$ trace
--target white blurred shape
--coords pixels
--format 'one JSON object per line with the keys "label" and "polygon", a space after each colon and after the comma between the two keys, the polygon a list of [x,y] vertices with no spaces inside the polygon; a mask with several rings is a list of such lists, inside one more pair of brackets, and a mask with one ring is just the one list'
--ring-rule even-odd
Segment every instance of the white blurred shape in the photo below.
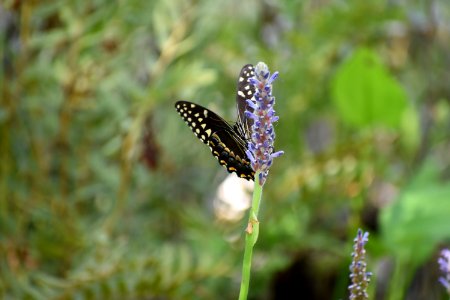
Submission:
{"label": "white blurred shape", "polygon": [[238,177],[234,174],[229,174],[223,182],[219,186],[214,201],[214,208],[215,214],[218,220],[231,222],[240,220],[243,216],[245,212],[251,205],[251,196],[253,189],[253,182],[248,181]]}

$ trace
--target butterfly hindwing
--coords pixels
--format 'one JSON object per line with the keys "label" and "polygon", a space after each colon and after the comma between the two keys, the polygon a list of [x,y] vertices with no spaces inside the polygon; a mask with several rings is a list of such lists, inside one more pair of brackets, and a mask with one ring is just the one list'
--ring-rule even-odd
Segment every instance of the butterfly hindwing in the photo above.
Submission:
{"label": "butterfly hindwing", "polygon": [[210,110],[204,107],[194,103],[186,101],[178,101],[175,105],[176,110],[198,138],[210,147],[213,156],[217,158],[220,164],[226,167],[227,171],[231,173],[234,172],[240,177],[249,180],[254,180],[254,172],[246,155],[247,143],[244,137],[232,126],[222,118]]}

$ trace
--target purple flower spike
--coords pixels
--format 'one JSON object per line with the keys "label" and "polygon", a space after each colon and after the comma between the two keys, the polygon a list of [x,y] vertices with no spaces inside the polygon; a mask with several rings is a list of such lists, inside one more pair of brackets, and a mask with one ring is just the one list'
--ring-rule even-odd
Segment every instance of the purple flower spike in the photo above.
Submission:
{"label": "purple flower spike", "polygon": [[444,249],[441,251],[441,255],[438,260],[438,261],[440,268],[443,273],[443,276],[439,278],[439,282],[446,288],[448,294],[450,295],[450,250],[448,249]]}
{"label": "purple flower spike", "polygon": [[352,256],[352,262],[350,266],[350,270],[351,272],[350,277],[352,284],[348,288],[350,292],[349,300],[368,300],[367,288],[370,281],[370,277],[372,276],[372,272],[366,272],[365,251],[364,247],[368,240],[368,232],[364,232],[360,229],[358,229],[357,236],[354,240],[354,244]]}
{"label": "purple flower spike", "polygon": [[274,153],[274,147],[275,133],[273,125],[278,119],[273,108],[276,99],[272,95],[272,83],[278,76],[278,71],[271,75],[267,66],[265,63],[259,62],[255,68],[255,77],[249,79],[249,81],[255,88],[254,98],[255,102],[248,106],[252,109],[245,112],[246,116],[254,120],[251,130],[251,138],[249,142],[247,155],[255,172],[260,172],[259,179],[260,186],[264,184],[268,175],[269,169],[272,164],[273,158],[281,156],[284,152],[280,151]]}

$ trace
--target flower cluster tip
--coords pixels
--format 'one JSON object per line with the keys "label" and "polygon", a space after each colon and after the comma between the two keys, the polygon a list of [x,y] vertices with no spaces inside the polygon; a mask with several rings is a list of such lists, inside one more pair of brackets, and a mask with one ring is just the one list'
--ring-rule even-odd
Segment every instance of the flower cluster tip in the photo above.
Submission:
{"label": "flower cluster tip", "polygon": [[372,273],[366,271],[365,253],[366,253],[364,246],[368,241],[368,232],[364,232],[360,229],[358,229],[357,235],[354,240],[354,244],[352,256],[352,262],[350,266],[350,272],[351,270],[350,278],[352,282],[348,288],[350,292],[349,300],[367,300],[368,296],[367,289]]}
{"label": "flower cluster tip", "polygon": [[274,147],[275,133],[273,123],[278,121],[279,117],[275,115],[274,105],[275,103],[275,98],[272,94],[272,84],[278,76],[278,72],[271,74],[265,63],[259,62],[255,68],[255,77],[248,79],[255,88],[254,98],[251,100],[247,100],[248,107],[245,113],[246,117],[252,120],[251,135],[246,154],[250,160],[252,167],[255,172],[259,172],[259,181],[260,185],[264,184],[268,175],[269,169],[273,163],[273,159],[280,156],[285,152],[281,151],[274,152]]}
{"label": "flower cluster tip", "polygon": [[444,249],[441,251],[441,255],[438,260],[438,263],[443,274],[443,276],[439,278],[439,282],[446,288],[448,294],[450,295],[450,250],[448,249]]}

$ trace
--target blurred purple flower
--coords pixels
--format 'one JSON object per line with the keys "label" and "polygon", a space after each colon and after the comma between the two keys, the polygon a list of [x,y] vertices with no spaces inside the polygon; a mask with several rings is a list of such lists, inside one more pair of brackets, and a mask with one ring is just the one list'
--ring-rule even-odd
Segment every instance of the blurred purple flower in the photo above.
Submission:
{"label": "blurred purple flower", "polygon": [[253,120],[253,124],[251,130],[251,138],[248,144],[248,149],[246,153],[251,163],[252,167],[255,172],[260,172],[259,177],[259,182],[261,186],[264,184],[273,161],[273,158],[281,156],[284,152],[282,151],[273,152],[274,148],[275,133],[273,123],[277,121],[279,117],[275,115],[275,111],[273,107],[275,103],[275,97],[272,96],[272,83],[278,76],[278,71],[271,75],[267,66],[265,63],[259,62],[255,68],[255,77],[250,78],[250,83],[255,86],[254,102],[251,100],[247,100],[248,108],[245,113],[246,117]]}
{"label": "blurred purple flower", "polygon": [[365,251],[364,247],[368,240],[368,232],[364,232],[360,229],[358,229],[357,235],[354,241],[352,256],[352,262],[350,266],[350,270],[351,272],[350,277],[352,284],[348,288],[350,292],[349,300],[368,300],[367,288],[370,281],[370,277],[372,276],[372,272],[366,272]]}
{"label": "blurred purple flower", "polygon": [[443,273],[443,276],[439,278],[439,282],[446,288],[448,294],[450,295],[450,250],[448,249],[443,249],[441,252],[441,257],[439,257],[438,261],[440,268]]}

